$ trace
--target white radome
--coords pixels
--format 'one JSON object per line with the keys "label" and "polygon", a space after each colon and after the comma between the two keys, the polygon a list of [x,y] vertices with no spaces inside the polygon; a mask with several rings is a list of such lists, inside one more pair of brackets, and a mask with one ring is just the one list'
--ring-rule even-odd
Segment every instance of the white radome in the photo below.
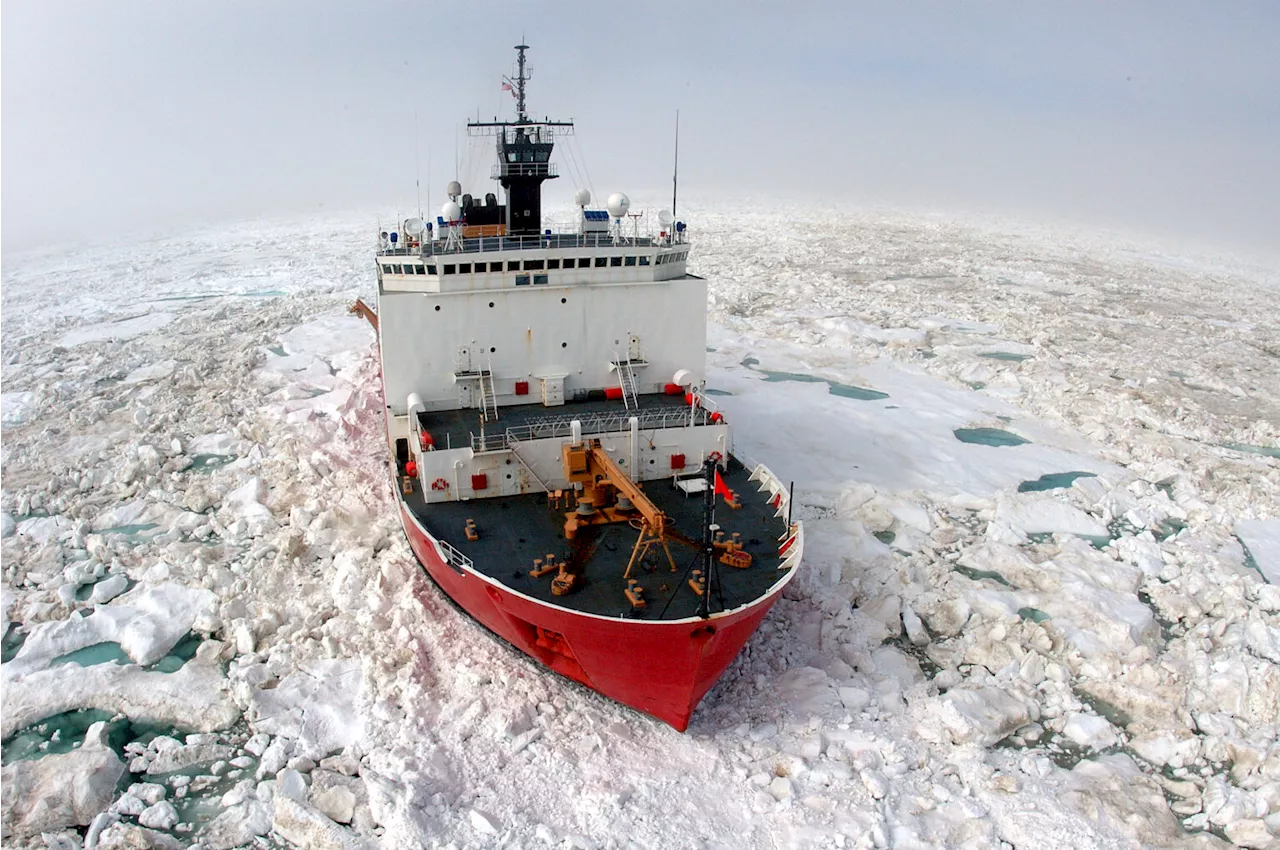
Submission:
{"label": "white radome", "polygon": [[404,230],[408,235],[416,237],[420,235],[424,232],[425,228],[424,221],[420,218],[415,217],[406,220],[404,223]]}
{"label": "white radome", "polygon": [[584,188],[578,190],[575,194],[575,204],[581,207],[587,206],[591,200],[591,192]]}
{"label": "white radome", "polygon": [[659,223],[665,227],[670,225],[674,222],[674,217],[671,211],[663,209],[659,212],[658,217]]}
{"label": "white radome", "polygon": [[630,206],[630,201],[627,195],[619,192],[611,195],[608,199],[606,205],[607,210],[612,218],[619,219],[625,216]]}
{"label": "white radome", "polygon": [[450,181],[447,186],[446,193],[451,199],[455,199],[462,194],[462,187],[458,181]]}
{"label": "white radome", "polygon": [[446,222],[453,222],[461,219],[461,208],[455,201],[449,201],[444,204],[441,209],[441,215]]}

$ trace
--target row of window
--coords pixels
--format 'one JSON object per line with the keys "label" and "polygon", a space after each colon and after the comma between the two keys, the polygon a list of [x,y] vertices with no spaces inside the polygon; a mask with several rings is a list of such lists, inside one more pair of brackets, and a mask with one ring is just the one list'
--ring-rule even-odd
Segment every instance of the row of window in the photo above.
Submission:
{"label": "row of window", "polygon": [[[630,256],[563,258],[528,260],[513,260],[504,262],[448,263],[440,265],[440,272],[445,275],[553,270],[595,267],[648,267],[651,263],[650,255]],[[437,274],[437,265],[433,262],[426,265],[408,264],[382,264],[383,274],[432,275]],[[663,264],[682,260],[687,256],[687,252],[659,256],[658,263]]]}

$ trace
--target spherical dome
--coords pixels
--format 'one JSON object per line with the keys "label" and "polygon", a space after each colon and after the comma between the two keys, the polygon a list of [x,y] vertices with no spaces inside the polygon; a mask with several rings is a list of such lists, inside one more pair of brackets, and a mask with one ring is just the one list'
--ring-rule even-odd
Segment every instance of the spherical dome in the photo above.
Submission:
{"label": "spherical dome", "polygon": [[455,198],[462,194],[462,187],[458,181],[452,181],[448,183],[446,193],[450,198]]}
{"label": "spherical dome", "polygon": [[455,201],[449,201],[442,206],[441,215],[446,222],[453,222],[461,219],[462,209]]}
{"label": "spherical dome", "polygon": [[425,228],[423,220],[417,217],[408,219],[404,223],[403,230],[411,236],[418,236],[422,234]]}
{"label": "spherical dome", "polygon": [[611,217],[619,219],[626,215],[630,205],[630,200],[625,194],[619,192],[611,195],[607,200],[606,207]]}
{"label": "spherical dome", "polygon": [[575,195],[575,204],[583,208],[591,202],[591,192],[584,188],[578,190]]}
{"label": "spherical dome", "polygon": [[660,224],[664,226],[668,226],[674,221],[673,214],[668,210],[663,209],[658,214],[658,219]]}

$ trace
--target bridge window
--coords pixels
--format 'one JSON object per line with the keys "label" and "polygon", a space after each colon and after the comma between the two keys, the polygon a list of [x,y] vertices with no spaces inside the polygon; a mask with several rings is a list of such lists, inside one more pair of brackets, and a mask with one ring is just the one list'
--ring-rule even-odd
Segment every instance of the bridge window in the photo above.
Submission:
{"label": "bridge window", "polygon": [[456,266],[453,264],[445,264],[443,267],[443,275],[450,275],[454,274],[456,270]]}
{"label": "bridge window", "polygon": [[639,266],[650,266],[650,257],[646,255],[639,256]]}
{"label": "bridge window", "polygon": [[437,270],[435,265],[431,264],[426,266],[426,274],[435,275]]}
{"label": "bridge window", "polygon": [[637,262],[637,258],[634,256],[626,256],[625,259],[625,266],[635,266]]}
{"label": "bridge window", "polygon": [[391,264],[383,264],[382,268],[384,273],[385,274],[389,274],[393,273],[393,268]]}
{"label": "bridge window", "polygon": [[594,265],[599,268],[606,267],[608,258],[604,257],[596,257],[595,260]]}
{"label": "bridge window", "polygon": [[474,271],[477,273],[482,273],[486,272],[487,268],[487,263],[474,263]]}
{"label": "bridge window", "polygon": [[561,264],[560,259],[547,259],[547,270],[555,270],[560,268]]}
{"label": "bridge window", "polygon": [[520,260],[514,260],[512,261],[508,261],[507,266],[507,271],[520,271]]}
{"label": "bridge window", "polygon": [[399,264],[397,264],[392,266],[393,273],[398,274],[402,274],[402,266]]}
{"label": "bridge window", "polygon": [[609,263],[610,267],[621,267],[623,258],[619,256],[609,258]]}
{"label": "bridge window", "polygon": [[463,263],[465,264],[460,264],[458,270],[460,274],[471,274],[471,263]]}
{"label": "bridge window", "polygon": [[524,286],[529,285],[530,281],[529,275],[525,274],[521,274],[515,276],[515,286]]}
{"label": "bridge window", "polygon": [[524,263],[524,270],[528,271],[533,270],[542,270],[546,263],[542,260],[526,260]]}
{"label": "bridge window", "polygon": [[533,281],[534,285],[546,285],[548,282],[548,275],[544,273],[545,274],[535,274],[533,277]]}

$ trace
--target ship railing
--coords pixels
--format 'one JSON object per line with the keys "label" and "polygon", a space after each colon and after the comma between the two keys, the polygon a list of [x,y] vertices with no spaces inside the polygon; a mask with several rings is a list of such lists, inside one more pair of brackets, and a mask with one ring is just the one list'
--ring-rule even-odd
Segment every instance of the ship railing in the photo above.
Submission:
{"label": "ship railing", "polygon": [[759,492],[768,492],[770,504],[775,508],[775,517],[787,519],[787,527],[779,541],[779,552],[783,559],[778,570],[790,569],[801,561],[804,546],[803,523],[793,518],[791,489],[763,464],[755,462],[742,455],[736,455],[752,471],[748,481],[759,483]]}
{"label": "ship railing", "polygon": [[[508,428],[505,436],[508,443],[540,439],[564,438],[572,435],[572,422],[576,420],[581,424],[581,435],[592,435],[625,432],[631,429],[630,420],[633,416],[638,420],[638,427],[643,430],[684,427],[689,424],[689,409],[681,407],[668,407],[657,409],[596,414],[588,416],[568,416],[543,419]],[[705,412],[701,412],[696,418],[696,424],[705,424],[708,420]]]}
{"label": "ship railing", "polygon": [[581,248],[670,247],[688,244],[688,236],[683,233],[670,235],[664,238],[649,236],[634,236],[623,233],[616,241],[613,232],[566,232],[521,236],[485,236],[450,240],[446,238],[428,239],[412,246],[402,244],[392,247],[380,242],[377,252],[379,256],[415,256],[426,257],[440,254],[479,253],[547,249]]}
{"label": "ship railing", "polygon": [[520,162],[516,163],[500,162],[491,167],[491,179],[498,180],[510,176],[555,178],[559,176],[556,164],[550,162],[532,163]]}
{"label": "ship railing", "polygon": [[[616,244],[612,233],[560,233],[520,236],[489,236],[465,238],[455,240],[435,239],[423,243],[420,250],[423,256],[439,254],[494,253],[499,252],[547,249],[592,248],[658,247],[666,244],[661,240],[646,236],[635,237],[623,236]],[[403,252],[409,254],[418,254],[420,249],[393,249],[390,253]]]}
{"label": "ship railing", "polygon": [[471,437],[471,445],[473,452],[478,453],[501,451],[508,449],[508,438],[506,434],[488,434],[478,435],[472,432]]}
{"label": "ship railing", "polygon": [[433,538],[443,554],[446,561],[459,568],[474,569],[474,563],[471,558],[463,554],[445,540],[438,538]]}

